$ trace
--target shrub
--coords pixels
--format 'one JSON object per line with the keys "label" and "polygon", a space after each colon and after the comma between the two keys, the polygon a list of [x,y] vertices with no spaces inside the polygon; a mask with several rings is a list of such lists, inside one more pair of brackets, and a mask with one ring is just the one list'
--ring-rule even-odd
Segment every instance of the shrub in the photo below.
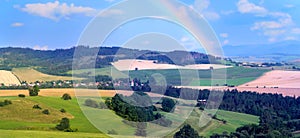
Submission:
{"label": "shrub", "polygon": [[85,105],[90,107],[97,108],[99,107],[98,103],[95,101],[91,99],[87,99],[86,101],[85,99]]}
{"label": "shrub", "polygon": [[0,107],[1,107],[8,105],[13,103],[9,100],[5,100],[2,102],[0,102]]}
{"label": "shrub", "polygon": [[68,118],[62,118],[62,119],[58,125],[57,124],[55,128],[58,130],[62,131],[70,129],[70,123]]}
{"label": "shrub", "polygon": [[34,104],[33,109],[40,109],[41,110],[42,109],[39,105],[35,105]]}
{"label": "shrub", "polygon": [[64,100],[71,100],[72,99],[70,95],[67,93],[63,94],[63,96],[61,98]]}
{"label": "shrub", "polygon": [[112,130],[108,130],[107,134],[113,135],[117,135],[118,134],[113,128]]}
{"label": "shrub", "polygon": [[50,113],[48,109],[46,109],[41,112],[44,114],[49,115]]}
{"label": "shrub", "polygon": [[104,102],[100,102],[99,104],[99,108],[102,109],[107,109],[107,107],[105,103]]}
{"label": "shrub", "polygon": [[61,109],[60,112],[62,113],[66,113],[66,110],[65,109]]}
{"label": "shrub", "polygon": [[24,98],[26,96],[23,94],[19,94],[18,97]]}

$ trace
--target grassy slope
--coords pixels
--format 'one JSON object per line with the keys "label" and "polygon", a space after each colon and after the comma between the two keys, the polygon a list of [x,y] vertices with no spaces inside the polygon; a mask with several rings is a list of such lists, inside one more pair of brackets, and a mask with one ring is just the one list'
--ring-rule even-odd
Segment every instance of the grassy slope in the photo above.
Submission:
{"label": "grassy slope", "polygon": [[58,76],[50,75],[39,72],[31,68],[14,68],[12,71],[20,80],[21,81],[33,82],[38,81],[45,81],[62,80],[70,80],[74,79],[72,77]]}
{"label": "grassy slope", "polygon": [[1,130],[0,128],[0,135],[1,137],[10,138],[34,138],[32,137],[41,138],[55,138],[59,137],[64,138],[106,138],[109,137],[103,134],[87,133],[74,132],[76,133],[57,132],[51,131],[33,131],[15,130]]}
{"label": "grassy slope", "polygon": [[[55,136],[72,137],[72,134],[66,134],[62,132],[55,131],[52,129],[57,123],[59,119],[63,117],[58,110],[62,108],[66,109],[69,118],[75,117],[71,121],[71,127],[79,129],[78,137],[102,137],[101,132],[92,125],[81,111],[76,99],[74,98],[70,101],[66,101],[62,100],[58,97],[26,97],[25,99],[14,97],[1,97],[0,100],[9,99],[13,101],[13,104],[6,107],[2,107],[0,109],[5,108],[12,110],[10,113],[1,114],[0,132],[0,136],[6,136],[10,131],[7,130],[18,130],[10,137],[16,137],[23,135],[26,137],[31,137],[30,133],[20,130],[28,130],[37,136]],[[224,119],[228,122],[225,124],[216,120],[212,120],[209,124],[202,128],[198,127],[199,118],[203,111],[196,109],[196,113],[192,113],[187,122],[193,126],[202,136],[208,136],[214,133],[221,133],[224,131],[233,132],[238,127],[247,124],[258,123],[258,117],[250,115],[225,111],[218,111],[217,118]],[[109,110],[103,109],[96,109],[84,106],[83,105],[83,110],[88,113],[89,117],[93,122],[101,131],[106,132],[113,129],[119,133],[117,134],[132,135],[136,129],[122,123],[122,119]],[[33,104],[37,104],[37,103],[43,107],[49,109],[51,114],[49,116],[41,114],[40,111],[36,111],[32,109]],[[176,117],[169,113],[168,118],[176,119]],[[35,119],[26,118],[24,114],[27,116],[35,116]],[[86,98],[79,99],[79,103],[82,104]],[[15,111],[21,108],[25,109],[22,111]],[[31,111],[26,113],[17,113],[25,111]],[[152,124],[149,126],[157,127]],[[163,126],[160,130],[164,130]],[[149,132],[152,133],[159,133],[157,132]]]}

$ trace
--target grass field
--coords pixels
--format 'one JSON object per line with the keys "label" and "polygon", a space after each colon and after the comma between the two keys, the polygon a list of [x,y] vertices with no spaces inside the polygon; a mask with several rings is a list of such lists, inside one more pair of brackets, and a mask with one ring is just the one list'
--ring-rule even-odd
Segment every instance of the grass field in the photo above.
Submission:
{"label": "grass field", "polygon": [[0,136],[4,138],[58,138],[56,137],[65,138],[108,138],[108,136],[103,134],[87,133],[83,133],[79,132],[71,133],[46,131],[31,131],[25,130],[27,131],[21,130],[1,130],[0,128]]}
{"label": "grass field", "polygon": [[10,85],[19,85],[20,83],[20,82],[16,76],[11,72],[10,71],[0,70],[0,84],[2,84],[2,83],[7,86]]}
{"label": "grass field", "polygon": [[[215,76],[221,76],[222,79],[214,78],[214,84],[212,84],[212,70],[195,70],[183,69],[179,70],[175,69],[155,70],[143,70],[131,71],[127,72],[125,71],[122,72],[112,67],[105,68],[95,69],[95,72],[91,69],[78,70],[74,71],[74,74],[89,74],[90,76],[97,75],[109,75],[109,76],[113,75],[113,78],[127,78],[127,74],[132,78],[139,78],[143,81],[148,80],[151,76],[159,74],[160,76],[164,77],[167,83],[174,85],[205,86],[209,86],[217,84],[224,85],[217,82],[223,83],[225,78],[227,85],[240,85],[254,80],[270,70],[266,69],[259,69],[239,67],[235,67],[224,69],[214,69]],[[181,79],[189,83],[186,84],[181,84]],[[69,71],[68,74],[72,74],[72,71]],[[180,73],[184,73],[186,75],[181,75]],[[198,76],[194,74],[200,75]]]}
{"label": "grass field", "polygon": [[[20,80],[21,81],[33,82],[38,81],[47,81],[64,80],[73,80],[73,78],[72,77],[58,76],[50,75],[39,72],[31,68],[14,68],[12,71]],[[80,78],[76,78],[74,79],[78,79]]]}
{"label": "grass field", "polygon": [[[106,133],[110,130],[116,130],[120,137],[123,137],[127,135],[133,135],[136,129],[123,123],[120,117],[110,110],[106,109],[97,109],[84,106],[79,107],[78,103],[83,106],[84,100],[90,97],[81,97],[77,98],[73,96],[71,101],[65,101],[60,98],[61,92],[60,94],[56,93],[57,97],[50,94],[52,96],[42,96],[21,98],[14,96],[4,96],[0,97],[0,101],[7,99],[12,100],[13,104],[6,106],[0,108],[0,137],[6,137],[10,133],[14,133],[7,137],[17,137],[21,136],[26,137],[90,137],[105,137],[105,135],[101,132]],[[199,117],[204,113],[197,108],[188,118],[186,122],[190,124],[203,136],[208,136],[214,133],[221,133],[224,131],[233,132],[236,128],[246,124],[258,124],[258,117],[250,115],[225,111],[217,111],[217,118],[224,119],[228,122],[225,124],[217,120],[213,120],[207,125],[205,127],[199,128]],[[177,126],[181,124],[177,122],[182,122],[185,117],[180,114],[193,107],[179,106],[175,113],[166,114],[166,117],[174,121],[173,124],[173,128],[177,128],[174,132],[178,130]],[[78,132],[72,133],[68,133],[56,131],[54,128],[62,117],[66,117],[70,118],[71,129],[78,129]],[[158,136],[162,133],[167,132],[169,128],[165,128],[148,122],[148,133],[154,136]],[[44,109],[50,109],[50,115],[43,115],[40,110],[32,109],[34,104],[39,104]],[[47,89],[48,93],[60,91],[64,89],[52,89],[54,90]],[[62,114],[59,110],[63,108],[68,112]],[[103,102],[103,99],[95,98],[94,100]]]}

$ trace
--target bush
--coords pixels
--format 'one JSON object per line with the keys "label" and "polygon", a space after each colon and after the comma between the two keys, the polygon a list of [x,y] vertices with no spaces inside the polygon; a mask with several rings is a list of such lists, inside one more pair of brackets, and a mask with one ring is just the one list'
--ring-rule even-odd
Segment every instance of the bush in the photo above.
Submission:
{"label": "bush", "polygon": [[114,135],[118,135],[118,134],[113,128],[112,130],[108,130],[107,134]]}
{"label": "bush", "polygon": [[19,94],[18,97],[24,98],[26,96],[23,94]]}
{"label": "bush", "polygon": [[99,104],[99,108],[102,109],[107,109],[107,107],[105,103],[104,102],[100,102]]}
{"label": "bush", "polygon": [[55,126],[57,127],[54,127],[58,130],[63,131],[70,129],[70,122],[68,118],[62,118],[62,119],[58,125]]}
{"label": "bush", "polygon": [[86,101],[85,99],[85,105],[90,107],[97,108],[99,107],[98,103],[95,101],[91,99],[87,99]]}
{"label": "bush", "polygon": [[34,104],[33,109],[40,109],[41,110],[42,109],[39,105],[35,105]]}
{"label": "bush", "polygon": [[66,113],[66,110],[65,109],[61,109],[60,112],[62,113]]}
{"label": "bush", "polygon": [[60,97],[64,100],[71,100],[72,99],[70,95],[66,93],[62,95],[64,96]]}
{"label": "bush", "polygon": [[44,114],[49,115],[50,113],[48,109],[46,109],[41,112]]}
{"label": "bush", "polygon": [[0,107],[1,107],[8,105],[13,103],[9,100],[5,100],[2,102],[0,102]]}

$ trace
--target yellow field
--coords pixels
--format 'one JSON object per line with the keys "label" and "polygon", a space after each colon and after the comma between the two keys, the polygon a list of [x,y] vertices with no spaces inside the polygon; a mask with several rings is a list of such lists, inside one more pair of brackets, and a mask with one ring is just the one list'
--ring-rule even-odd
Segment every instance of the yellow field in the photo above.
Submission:
{"label": "yellow field", "polygon": [[[67,93],[71,95],[71,96],[75,96],[75,90],[78,91],[77,95],[80,96],[95,96],[110,97],[114,96],[116,93],[116,91],[114,90],[101,90],[83,89],[74,89],[71,88],[67,89],[40,89],[39,96],[61,96],[65,93]],[[28,96],[29,93],[28,90],[0,90],[0,96],[18,96],[18,94],[24,94]],[[125,91],[124,92],[125,94]]]}
{"label": "yellow field", "polygon": [[18,79],[12,72],[3,70],[0,70],[0,84],[2,83],[7,86],[10,85],[19,85],[20,83]]}
{"label": "yellow field", "polygon": [[[50,75],[39,72],[31,68],[15,68],[11,71],[20,79],[20,81],[32,82],[39,81],[47,81],[64,80],[72,80],[72,77],[58,76]],[[74,78],[77,79],[78,81],[78,78]]]}

